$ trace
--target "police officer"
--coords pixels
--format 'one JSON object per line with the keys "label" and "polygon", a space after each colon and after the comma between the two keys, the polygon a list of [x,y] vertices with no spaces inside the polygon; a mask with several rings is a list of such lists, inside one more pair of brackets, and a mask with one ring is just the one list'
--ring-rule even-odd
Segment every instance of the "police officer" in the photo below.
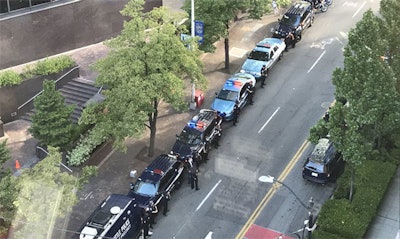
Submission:
{"label": "police officer", "polygon": [[156,205],[151,201],[150,204],[149,216],[150,216],[149,220],[150,228],[153,229],[153,225],[156,224],[155,219],[156,216],[158,212],[158,209]]}
{"label": "police officer", "polygon": [[260,78],[261,84],[261,88],[264,88],[265,82],[267,76],[267,72],[266,65],[263,65],[260,72],[261,76],[261,80]]}
{"label": "police officer", "polygon": [[289,31],[289,32],[286,37],[285,40],[286,47],[285,48],[286,53],[288,50],[288,46],[291,45],[293,49],[295,46],[296,42],[295,35],[291,32],[293,31]]}
{"label": "police officer", "polygon": [[238,117],[240,113],[240,107],[238,106],[238,102],[236,102],[236,103],[233,110],[233,124],[235,127],[237,122],[238,124]]}
{"label": "police officer", "polygon": [[254,90],[255,90],[252,84],[248,84],[246,90],[248,94],[248,100],[250,105],[253,105],[253,100]]}
{"label": "police officer", "polygon": [[151,236],[153,234],[150,230],[150,221],[149,208],[145,208],[147,209],[143,209],[141,215],[141,222],[143,237],[144,239],[148,236]]}
{"label": "police officer", "polygon": [[163,215],[166,216],[167,216],[167,212],[169,211],[168,208],[168,202],[170,199],[170,193],[168,192],[164,192],[163,197]]}
{"label": "police officer", "polygon": [[198,172],[195,166],[192,166],[190,169],[190,175],[191,181],[190,179],[191,185],[191,189],[194,189],[199,190],[198,183],[198,179],[197,172]]}

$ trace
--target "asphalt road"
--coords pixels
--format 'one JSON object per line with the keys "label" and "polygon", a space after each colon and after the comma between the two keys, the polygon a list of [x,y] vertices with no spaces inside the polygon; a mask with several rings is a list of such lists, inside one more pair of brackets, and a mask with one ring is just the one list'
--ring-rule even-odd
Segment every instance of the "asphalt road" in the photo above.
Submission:
{"label": "asphalt road", "polygon": [[[354,1],[336,0],[326,13],[318,13],[312,27],[305,33],[295,49],[291,49],[274,68],[268,77],[266,89],[258,88],[255,95],[255,104],[243,110],[237,128],[228,123],[224,124],[225,129],[220,148],[210,153],[210,162],[201,166],[199,181],[201,191],[191,191],[189,187],[184,187],[172,195],[168,217],[159,216],[152,238],[203,238],[212,231],[212,238],[234,238],[239,234],[242,238],[247,228],[243,226],[254,224],[288,234],[302,228],[308,212],[284,186],[274,190],[268,198],[266,195],[272,186],[257,181],[259,176],[269,174],[284,181],[296,194],[306,204],[311,196],[315,201],[314,211],[318,211],[324,201],[328,199],[334,188],[334,184],[320,185],[304,181],[301,176],[301,169],[306,154],[310,152],[310,147],[299,149],[308,136],[309,129],[325,112],[334,98],[334,87],[331,82],[332,71],[337,67],[342,66],[343,59],[342,50],[347,41],[347,33],[362,16],[363,12],[370,8],[377,12],[379,1]],[[239,39],[242,50],[249,51],[255,44],[245,39]],[[232,62],[241,63],[245,58],[236,57],[231,54]],[[256,208],[258,213],[253,215]]]}

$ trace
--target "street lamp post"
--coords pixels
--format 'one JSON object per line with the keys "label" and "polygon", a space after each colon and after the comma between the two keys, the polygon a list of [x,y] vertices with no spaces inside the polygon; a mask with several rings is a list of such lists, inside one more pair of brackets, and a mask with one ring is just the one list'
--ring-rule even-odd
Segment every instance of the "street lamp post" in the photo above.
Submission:
{"label": "street lamp post", "polygon": [[[316,226],[316,225],[314,222],[314,218],[312,213],[312,209],[314,205],[314,201],[312,197],[310,198],[309,202],[309,206],[306,206],[302,201],[295,193],[291,188],[284,183],[280,181],[269,175],[267,176],[260,176],[259,179],[260,182],[271,183],[271,184],[275,183],[279,183],[280,184],[289,190],[296,198],[304,208],[308,210],[308,225],[306,228],[307,232],[308,230],[308,234],[307,238],[310,239],[311,239],[313,229],[314,230]],[[304,232],[303,230],[303,234],[304,236]]]}
{"label": "street lamp post", "polygon": [[[194,17],[195,11],[194,0],[191,0],[191,37],[194,38],[195,36],[195,15]],[[196,109],[195,96],[195,85],[196,84],[192,83],[191,95],[191,99],[189,108],[192,110],[194,110]]]}

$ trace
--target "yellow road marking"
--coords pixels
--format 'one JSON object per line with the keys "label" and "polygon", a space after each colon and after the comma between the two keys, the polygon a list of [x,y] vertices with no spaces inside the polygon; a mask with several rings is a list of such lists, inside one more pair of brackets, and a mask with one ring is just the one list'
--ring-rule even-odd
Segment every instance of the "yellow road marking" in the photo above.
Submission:
{"label": "yellow road marking", "polygon": [[[273,184],[272,187],[266,194],[254,211],[242,228],[235,238],[236,239],[242,239],[250,227],[258,217],[261,212],[265,207],[277,190],[281,185],[279,184]],[[279,181],[284,181],[284,180],[290,172],[294,166],[300,158],[300,156],[304,153],[305,149],[309,146],[309,142],[307,140],[303,142],[303,143],[285,168],[281,174],[277,179]]]}

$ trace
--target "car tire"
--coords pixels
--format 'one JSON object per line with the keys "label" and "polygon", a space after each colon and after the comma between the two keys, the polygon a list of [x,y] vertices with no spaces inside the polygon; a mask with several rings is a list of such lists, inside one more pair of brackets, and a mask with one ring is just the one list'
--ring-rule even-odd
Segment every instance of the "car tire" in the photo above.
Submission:
{"label": "car tire", "polygon": [[278,61],[280,61],[283,55],[283,53],[282,51],[278,58]]}

